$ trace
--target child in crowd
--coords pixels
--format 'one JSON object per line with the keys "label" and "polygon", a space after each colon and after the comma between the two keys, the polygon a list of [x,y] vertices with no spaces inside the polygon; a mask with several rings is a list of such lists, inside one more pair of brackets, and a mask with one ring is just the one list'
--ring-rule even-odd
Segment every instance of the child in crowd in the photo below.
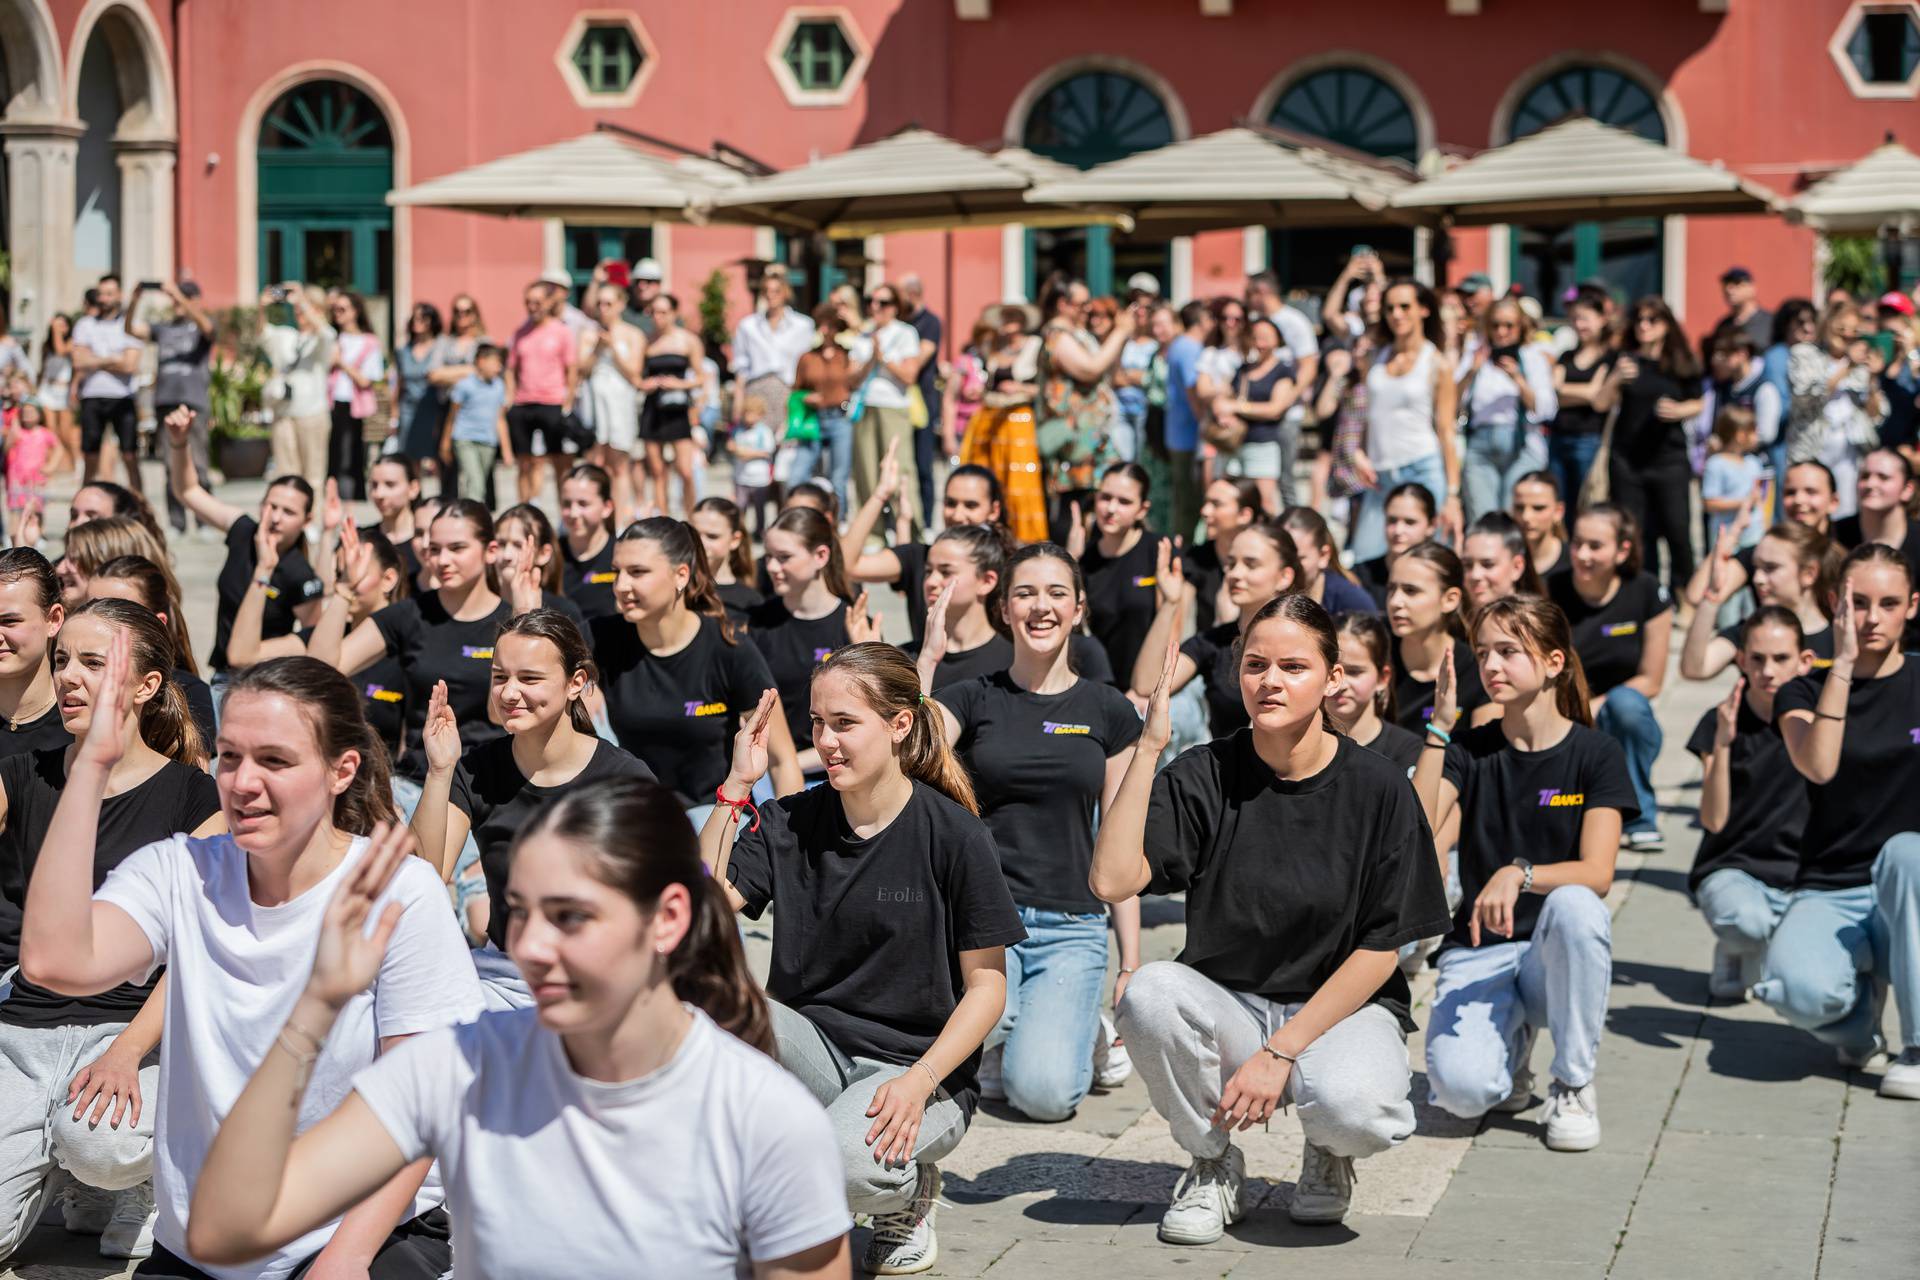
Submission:
{"label": "child in crowd", "polygon": [[[1702,506],[1706,516],[1707,546],[1716,544],[1721,529],[1735,523],[1743,507],[1763,508],[1766,495],[1764,489],[1765,466],[1760,455],[1756,422],[1752,410],[1730,405],[1718,414],[1713,427],[1701,483]],[[1764,521],[1748,518],[1737,544],[1743,548],[1754,546],[1765,531]]]}
{"label": "child in crowd", "polygon": [[505,413],[504,353],[500,347],[484,342],[476,350],[474,372],[462,378],[451,390],[448,416],[443,431],[440,453],[444,464],[457,470],[458,497],[485,503],[488,481],[497,462],[516,465]]}
{"label": "child in crowd", "polygon": [[748,395],[743,398],[739,423],[732,434],[728,445],[733,457],[736,502],[742,512],[751,514],[756,539],[765,531],[767,504],[777,502],[773,460],[778,441],[774,428],[767,420],[768,408],[763,396]]}
{"label": "child in crowd", "polygon": [[61,448],[37,400],[25,399],[19,403],[16,417],[5,429],[5,472],[9,528],[15,528],[24,512],[44,509],[49,461]]}

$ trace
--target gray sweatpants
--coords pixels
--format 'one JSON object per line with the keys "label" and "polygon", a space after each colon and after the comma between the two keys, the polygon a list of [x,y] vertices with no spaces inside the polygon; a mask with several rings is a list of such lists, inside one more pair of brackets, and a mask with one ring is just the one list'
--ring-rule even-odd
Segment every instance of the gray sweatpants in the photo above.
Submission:
{"label": "gray sweatpants", "polygon": [[75,1118],[67,1100],[70,1083],[79,1070],[94,1061],[126,1023],[53,1027],[24,1027],[0,1023],[0,1260],[10,1256],[39,1220],[51,1172],[56,1162],[82,1183],[109,1191],[125,1190],[147,1180],[152,1173],[153,1116],[157,1103],[157,1065],[150,1059],[138,1075],[144,1103],[137,1126],[124,1119],[117,1130],[105,1118],[96,1126]]}
{"label": "gray sweatpants", "polygon": [[[902,1072],[901,1066],[863,1057],[848,1057],[808,1019],[777,1002],[770,1002],[778,1059],[826,1108],[839,1143],[850,1211],[856,1215],[894,1212],[907,1208],[917,1182],[919,1165],[934,1163],[954,1149],[967,1129],[967,1115],[942,1087],[926,1108],[911,1162],[895,1165],[878,1162],[865,1138],[874,1121],[866,1113],[879,1086]],[[914,1067],[911,1074],[924,1084],[924,1073]]]}
{"label": "gray sweatpants", "polygon": [[[1229,1146],[1229,1133],[1210,1124],[1228,1079],[1259,1050],[1259,1045],[1302,1009],[1302,1003],[1282,1004],[1225,988],[1176,960],[1143,965],[1133,976],[1116,1012],[1118,1025],[1156,1111],[1167,1120],[1178,1146],[1195,1157],[1220,1158]],[[1393,1013],[1371,1003],[1330,1028],[1302,1053],[1290,1074],[1285,1100],[1295,1106],[1306,1139],[1338,1156],[1367,1157],[1396,1146],[1415,1131],[1410,1069],[1404,1035]]]}

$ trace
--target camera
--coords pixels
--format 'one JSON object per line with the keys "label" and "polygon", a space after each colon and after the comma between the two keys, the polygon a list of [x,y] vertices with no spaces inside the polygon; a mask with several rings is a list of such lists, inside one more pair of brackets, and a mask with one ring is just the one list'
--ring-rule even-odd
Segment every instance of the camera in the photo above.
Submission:
{"label": "camera", "polygon": [[270,301],[277,303],[285,303],[288,299],[288,292],[284,286],[274,286],[267,291]]}

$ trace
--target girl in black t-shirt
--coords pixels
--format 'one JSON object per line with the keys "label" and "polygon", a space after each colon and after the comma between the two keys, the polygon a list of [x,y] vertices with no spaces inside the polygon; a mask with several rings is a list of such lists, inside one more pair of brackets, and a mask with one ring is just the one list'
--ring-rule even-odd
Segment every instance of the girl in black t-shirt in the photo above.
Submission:
{"label": "girl in black t-shirt", "polygon": [[[848,598],[851,594],[834,529],[828,518],[808,508],[793,508],[782,513],[766,531],[767,569],[775,594],[749,613],[747,639],[763,656],[779,691],[792,741],[802,745],[809,736],[808,692],[814,669],[827,655],[851,642]],[[802,771],[815,774],[823,767],[810,748],[798,748]]]}
{"label": "girl in black t-shirt", "polygon": [[1410,732],[1421,733],[1433,710],[1438,671],[1450,661],[1459,707],[1478,725],[1498,717],[1500,710],[1486,699],[1473,663],[1467,661],[1464,642],[1449,659],[1450,647],[1456,639],[1464,641],[1464,572],[1458,557],[1447,548],[1429,540],[1415,545],[1397,558],[1390,572],[1385,616],[1394,636],[1393,660],[1397,722]]}
{"label": "girl in black t-shirt", "polygon": [[[211,688],[200,678],[189,649],[180,647],[188,643],[182,619],[185,615],[177,581],[169,571],[141,555],[120,555],[103,563],[87,581],[88,599],[117,598],[138,604],[156,615],[174,640],[177,665],[169,677],[182,690],[203,743],[212,744],[216,730],[216,717]],[[236,617],[236,631],[241,620]]]}
{"label": "girl in black t-shirt", "polygon": [[[948,687],[938,695],[947,737],[967,766],[1029,939],[1008,949],[1007,1010],[989,1039],[982,1081],[1034,1120],[1059,1121],[1071,1115],[1096,1081],[1096,1053],[1115,1038],[1100,1009],[1108,958],[1106,909],[1087,887],[1096,808],[1107,806],[1131,757],[1141,724],[1132,704],[1113,686],[1084,679],[1072,668],[1070,643],[1086,604],[1078,564],[1054,543],[1034,543],[1014,555],[1007,569],[1002,615],[1013,639],[1010,667]],[[1113,908],[1121,955],[1116,1000],[1139,965],[1139,906],[1136,898]],[[939,643],[938,632],[931,632],[921,668],[923,679]],[[1109,1088],[1126,1078],[1115,1069],[1098,1083]]]}
{"label": "girl in black t-shirt", "polygon": [[[1391,633],[1379,615],[1369,612],[1353,612],[1334,615],[1342,679],[1326,700],[1336,728],[1362,746],[1387,758],[1406,771],[1409,779],[1419,754],[1421,738],[1396,724],[1396,713]],[[1443,849],[1452,847],[1443,830],[1436,833],[1436,847]]]}
{"label": "girl in black t-shirt", "polygon": [[1851,552],[1842,568],[1832,667],[1791,682],[1776,697],[1774,711],[1793,764],[1812,786],[1794,894],[1767,947],[1764,976],[1752,995],[1836,1049],[1844,1066],[1861,1067],[1882,1046],[1877,986],[1891,987],[1904,1044],[1879,1084],[1882,1096],[1920,1100],[1920,875],[1920,824],[1914,800],[1920,789],[1920,663],[1901,650],[1903,630],[1920,610],[1911,566],[1899,551],[1874,542]]}
{"label": "girl in black t-shirt", "polygon": [[1239,530],[1263,515],[1258,483],[1249,478],[1218,477],[1209,483],[1203,493],[1200,509],[1201,526],[1207,537],[1181,551],[1182,569],[1193,596],[1196,630],[1204,631],[1217,623],[1234,618],[1231,603],[1223,601],[1224,557],[1233,537]]}
{"label": "girl in black t-shirt", "polygon": [[1117,463],[1104,472],[1094,501],[1093,526],[1097,533],[1088,544],[1085,526],[1077,525],[1067,547],[1079,558],[1087,584],[1089,630],[1105,649],[1120,688],[1127,685],[1158,609],[1157,568],[1162,559],[1161,545],[1169,540],[1146,530],[1150,504],[1150,479],[1145,469],[1134,463]]}
{"label": "girl in black t-shirt", "polygon": [[564,593],[588,620],[617,613],[613,600],[612,545],[616,532],[612,482],[607,472],[593,463],[575,465],[561,482],[562,572]]}
{"label": "girl in black t-shirt", "polygon": [[1740,627],[1717,628],[1721,608],[1750,582],[1758,607],[1780,607],[1794,614],[1816,670],[1831,665],[1833,638],[1827,610],[1842,553],[1824,534],[1804,525],[1784,521],[1771,528],[1747,554],[1750,573],[1742,569],[1734,548],[1735,526],[1723,529],[1706,568],[1706,587],[1687,629],[1679,671],[1686,680],[1709,680],[1735,661],[1740,649]]}
{"label": "girl in black t-shirt", "polygon": [[[308,652],[352,678],[385,657],[398,659],[406,691],[406,740],[395,768],[397,794],[403,809],[410,809],[427,766],[421,735],[434,686],[444,680],[464,741],[471,747],[501,735],[502,730],[488,718],[488,685],[493,639],[511,611],[498,594],[495,568],[498,552],[492,516],[479,502],[463,499],[445,505],[430,525],[429,559],[439,587],[432,592],[395,601],[347,629],[351,599],[338,585],[309,639]],[[342,529],[343,583],[358,583],[367,577],[374,552],[348,524]]]}
{"label": "girl in black t-shirt", "polygon": [[[696,825],[703,821],[726,774],[732,738],[743,719],[775,683],[762,656],[732,625],[714,589],[700,539],[689,524],[666,517],[654,517],[631,524],[614,543],[615,599],[621,617],[597,619],[587,632],[615,740],[680,795]],[[773,776],[781,795],[804,786],[783,714],[770,732],[774,757]]]}
{"label": "girl in black t-shirt", "polygon": [[[1182,641],[1172,680],[1175,694],[1197,677],[1203,680],[1211,735],[1221,738],[1248,723],[1240,690],[1235,652],[1246,621],[1276,594],[1295,590],[1304,577],[1291,534],[1275,523],[1257,522],[1234,533],[1224,556],[1224,596],[1233,607],[1238,620],[1219,623]],[[1177,636],[1189,595],[1180,560],[1169,541],[1160,543],[1156,577],[1159,609],[1132,671],[1132,692],[1142,703],[1152,694],[1168,639]]]}
{"label": "girl in black t-shirt", "polygon": [[396,453],[380,455],[368,465],[368,498],[378,517],[377,524],[360,528],[363,537],[376,531],[386,538],[400,554],[410,577],[418,574],[420,565],[411,545],[417,533],[415,509],[420,500],[421,484],[417,460],[405,454]]}
{"label": "girl in black t-shirt", "polygon": [[1307,1146],[1290,1211],[1296,1222],[1337,1223],[1350,1207],[1354,1159],[1380,1153],[1405,1140],[1415,1129],[1406,1048],[1410,993],[1396,960],[1400,945],[1446,929],[1445,897],[1431,839],[1403,770],[1332,730],[1326,701],[1341,680],[1334,624],[1318,603],[1296,593],[1277,596],[1255,611],[1241,640],[1240,682],[1250,727],[1185,753],[1155,776],[1156,762],[1169,737],[1168,697],[1177,651],[1169,643],[1139,747],[1099,831],[1089,885],[1106,902],[1119,902],[1141,892],[1186,894],[1187,946],[1177,961],[1145,964],[1133,977],[1117,1012],[1131,1055],[1175,1141],[1194,1158],[1159,1226],[1162,1240],[1206,1244],[1239,1216],[1244,1162],[1229,1135],[1268,1121],[1285,1100],[1296,1103]]}
{"label": "girl in black t-shirt", "polygon": [[[892,445],[882,460],[879,479],[874,490],[853,517],[841,540],[842,554],[853,583],[891,583],[906,601],[912,644],[923,644],[927,610],[933,597],[924,589],[929,546],[912,541],[910,508],[904,503],[897,509],[894,545],[869,552],[866,545],[886,506],[898,491],[899,470]],[[973,463],[952,468],[943,488],[943,522],[946,529],[984,524],[996,528],[1010,543],[1011,537],[1005,526],[1003,498],[998,479],[991,470]]]}
{"label": "girl in black t-shirt", "polygon": [[1005,618],[995,619],[1008,557],[1007,536],[999,526],[985,524],[952,527],[943,531],[928,548],[924,577],[929,632],[918,646],[907,649],[920,669],[926,691],[936,693],[951,684],[1006,669],[1013,661],[1014,647],[1005,634]]}
{"label": "girl in black t-shirt", "polygon": [[0,647],[0,757],[53,746],[64,746],[69,738],[61,722],[51,674],[50,652],[65,615],[53,567],[41,553],[26,546],[0,550],[0,633],[6,640]]}
{"label": "girl in black t-shirt", "polygon": [[1554,574],[1571,566],[1565,519],[1566,507],[1559,484],[1554,475],[1546,471],[1535,471],[1522,476],[1515,484],[1508,510],[1524,534],[1532,567],[1543,583]]}
{"label": "girl in black t-shirt", "polygon": [[1384,612],[1387,603],[1391,565],[1407,550],[1434,537],[1437,527],[1437,505],[1433,495],[1425,486],[1415,482],[1404,482],[1390,491],[1385,502],[1385,538],[1387,550],[1381,557],[1352,565],[1354,580],[1369,594],[1378,609]]}
{"label": "girl in black t-shirt", "polygon": [[1355,611],[1377,612],[1378,608],[1371,595],[1352,578],[1341,564],[1331,531],[1324,517],[1311,507],[1294,506],[1282,512],[1278,521],[1292,536],[1303,570],[1300,589],[1318,602],[1333,616]]}
{"label": "girl in black t-shirt", "polygon": [[[1817,460],[1810,459],[1790,465],[1779,485],[1778,523],[1802,526],[1824,538],[1832,539],[1835,531],[1834,513],[1838,508],[1838,496],[1832,471]],[[1698,606],[1704,599],[1712,578],[1718,574],[1721,582],[1720,590],[1732,596],[1749,583],[1756,548],[1744,548],[1733,553],[1725,565],[1716,565],[1711,557],[1701,563],[1685,586],[1684,597],[1690,605]]]}
{"label": "girl in black t-shirt", "polygon": [[696,504],[688,520],[700,537],[713,574],[716,592],[736,626],[745,626],[749,611],[763,602],[765,596],[751,584],[756,573],[750,541],[740,508],[729,499],[717,496],[704,498]]}
{"label": "girl in black t-shirt", "polygon": [[495,535],[499,553],[495,571],[503,594],[515,614],[538,608],[551,609],[569,617],[584,633],[586,619],[577,603],[563,592],[560,543],[551,523],[541,509],[531,503],[512,506],[495,520]]}
{"label": "girl in black t-shirt", "polygon": [[1567,616],[1588,685],[1595,726],[1622,744],[1639,811],[1626,821],[1626,845],[1639,853],[1664,849],[1651,774],[1665,736],[1652,704],[1663,686],[1671,640],[1672,610],[1668,595],[1653,574],[1642,570],[1640,529],[1633,515],[1622,507],[1604,503],[1588,507],[1574,523],[1571,569],[1549,581],[1549,596]]}
{"label": "girl in black t-shirt", "polygon": [[1414,784],[1429,822],[1438,825],[1459,808],[1461,904],[1440,954],[1434,1012],[1427,1039],[1427,1071],[1433,1103],[1462,1118],[1477,1118],[1494,1109],[1516,1112],[1531,1106],[1533,1038],[1545,1026],[1555,1048],[1545,1122],[1547,1147],[1581,1152],[1599,1144],[1600,1130],[1593,1080],[1611,973],[1610,915],[1603,899],[1612,885],[1622,820],[1636,804],[1619,745],[1592,727],[1584,676],[1566,618],[1555,605],[1537,596],[1515,596],[1494,602],[1477,613],[1473,638],[1483,684],[1502,713],[1497,724],[1462,729],[1452,681],[1443,671]]}
{"label": "girl in black t-shirt", "polygon": [[1768,605],[1747,618],[1738,629],[1742,639],[1736,659],[1741,675],[1725,699],[1702,717],[1687,745],[1703,764],[1699,821],[1705,832],[1688,878],[1688,889],[1716,937],[1708,993],[1715,998],[1741,1002],[1761,976],[1764,950],[1791,896],[1798,868],[1800,841],[1809,808],[1805,781],[1794,769],[1774,716],[1776,694],[1789,682],[1808,673],[1811,661],[1797,617],[1785,608]]}
{"label": "girl in black t-shirt", "polygon": [[493,647],[490,706],[508,735],[462,753],[459,726],[440,686],[436,687],[422,735],[429,768],[410,823],[424,855],[452,884],[468,834],[474,835],[486,892],[480,904],[468,912],[469,932],[487,940],[475,961],[491,1007],[522,1008],[533,1002],[524,980],[503,957],[507,922],[506,888],[509,852],[521,826],[545,800],[565,789],[619,777],[653,777],[645,765],[596,733],[584,699],[597,674],[585,641],[572,619],[551,609],[535,609],[508,620]]}
{"label": "girl in black t-shirt", "polygon": [[[165,997],[154,981],[125,983],[83,997],[58,994],[15,974],[0,1013],[0,1091],[21,1118],[37,1118],[24,1143],[11,1138],[4,1147],[7,1194],[0,1198],[0,1250],[21,1243],[12,1225],[31,1226],[56,1162],[77,1180],[62,1198],[68,1227],[100,1234],[103,1256],[138,1256],[153,1213],[152,1165],[158,1067],[141,1065],[160,1041]],[[54,683],[66,732],[84,738],[92,724],[109,650],[122,645],[136,683],[119,728],[125,750],[107,780],[93,855],[93,884],[136,849],[183,829],[207,836],[226,830],[213,780],[204,771],[206,751],[182,693],[169,677],[178,660],[166,628],[149,609],[127,600],[104,599],[80,605],[61,628],[54,657]],[[19,962],[25,892],[72,764],[72,743],[0,760],[0,855],[10,870],[0,878],[0,970]]]}
{"label": "girl in black t-shirt", "polygon": [[779,1060],[826,1106],[840,1142],[849,1208],[873,1215],[874,1239],[864,1261],[869,1273],[904,1274],[924,1269],[937,1254],[933,1210],[941,1186],[937,1161],[956,1147],[974,1110],[981,1046],[1000,1019],[1006,1004],[1005,948],[1026,938],[966,773],[947,745],[938,708],[922,695],[917,671],[898,648],[870,641],[841,649],[820,665],[810,691],[812,745],[828,767],[827,783],[747,813],[750,793],[768,768],[768,735],[777,700],[769,691],[734,740],[730,771],[700,836],[703,858],[735,909],[755,918],[776,904],[768,988]]}
{"label": "girl in black t-shirt", "polygon": [[1545,595],[1544,583],[1533,565],[1524,532],[1515,520],[1505,512],[1489,511],[1476,519],[1467,529],[1460,554],[1466,598],[1466,612],[1470,613],[1497,599],[1517,594]]}

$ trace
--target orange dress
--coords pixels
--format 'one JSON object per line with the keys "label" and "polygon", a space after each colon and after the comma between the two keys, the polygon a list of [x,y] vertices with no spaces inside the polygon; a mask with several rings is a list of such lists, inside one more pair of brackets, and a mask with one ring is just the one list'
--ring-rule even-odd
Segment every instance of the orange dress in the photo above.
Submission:
{"label": "orange dress", "polygon": [[1037,444],[1034,415],[1030,405],[1023,404],[999,408],[983,407],[976,411],[967,427],[961,446],[961,462],[985,467],[997,477],[1003,494],[1005,523],[1020,544],[1047,539],[1048,531],[1045,487]]}

